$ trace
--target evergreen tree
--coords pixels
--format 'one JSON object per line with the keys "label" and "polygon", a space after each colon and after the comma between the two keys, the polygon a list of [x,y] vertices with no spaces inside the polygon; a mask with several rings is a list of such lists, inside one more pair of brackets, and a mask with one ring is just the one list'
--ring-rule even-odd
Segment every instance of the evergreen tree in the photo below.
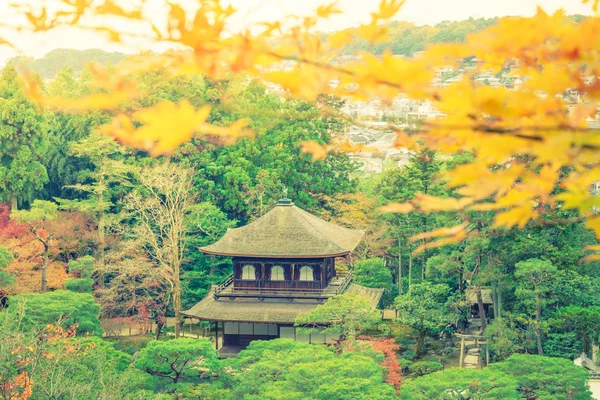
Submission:
{"label": "evergreen tree", "polygon": [[17,71],[11,63],[4,68],[0,77],[0,201],[10,201],[12,210],[16,210],[19,204],[32,200],[36,192],[42,189],[48,181],[48,177],[46,169],[40,161],[45,150],[46,130],[45,116],[36,105],[26,98],[21,87]]}

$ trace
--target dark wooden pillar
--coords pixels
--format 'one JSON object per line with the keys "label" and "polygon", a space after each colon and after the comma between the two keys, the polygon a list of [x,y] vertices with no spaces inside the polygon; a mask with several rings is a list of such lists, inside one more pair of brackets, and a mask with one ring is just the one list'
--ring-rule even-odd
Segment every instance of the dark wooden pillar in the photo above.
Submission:
{"label": "dark wooden pillar", "polygon": [[219,332],[219,328],[218,321],[215,321],[215,346],[216,350],[218,350]]}

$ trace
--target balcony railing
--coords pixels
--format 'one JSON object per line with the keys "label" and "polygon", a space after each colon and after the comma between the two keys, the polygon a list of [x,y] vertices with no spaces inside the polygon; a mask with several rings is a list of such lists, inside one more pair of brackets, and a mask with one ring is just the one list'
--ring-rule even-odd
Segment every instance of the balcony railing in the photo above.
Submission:
{"label": "balcony railing", "polygon": [[319,281],[297,281],[287,280],[281,281],[259,280],[248,280],[234,279],[233,275],[228,276],[224,281],[213,287],[213,295],[215,299],[226,298],[233,300],[237,298],[255,298],[262,301],[268,298],[285,298],[289,301],[293,301],[296,299],[312,299],[321,302],[333,296],[345,292],[352,280],[352,274],[349,273],[341,279],[331,281],[326,287],[320,287],[322,283]]}

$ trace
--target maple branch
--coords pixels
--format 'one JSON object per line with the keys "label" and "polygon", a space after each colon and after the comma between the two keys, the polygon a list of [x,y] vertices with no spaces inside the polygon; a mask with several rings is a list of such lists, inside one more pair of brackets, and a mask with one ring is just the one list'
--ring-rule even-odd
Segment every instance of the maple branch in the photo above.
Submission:
{"label": "maple branch", "polygon": [[[539,126],[517,127],[496,127],[482,124],[472,125],[467,124],[463,125],[455,124],[424,124],[430,129],[405,129],[392,125],[388,125],[390,129],[397,131],[403,131],[410,134],[427,133],[434,129],[459,130],[469,129],[477,132],[497,134],[515,137],[538,142],[544,141],[545,137],[538,135],[529,135],[522,133],[524,129],[536,132],[544,132],[567,131],[583,133],[600,133],[600,130],[592,128],[587,128],[566,126],[562,125],[558,126]],[[579,147],[590,150],[600,150],[600,146],[589,144],[581,144]]]}
{"label": "maple branch", "polygon": [[[266,54],[283,61],[295,61],[299,63],[309,65],[325,70],[336,72],[341,74],[345,74],[352,77],[357,77],[358,75],[353,71],[340,67],[329,64],[320,63],[320,62],[311,60],[304,57],[290,56],[282,56],[272,51],[267,50],[269,51],[265,51]],[[374,82],[381,85],[391,87],[397,89],[402,89],[402,85],[397,84],[375,78],[373,81]]]}

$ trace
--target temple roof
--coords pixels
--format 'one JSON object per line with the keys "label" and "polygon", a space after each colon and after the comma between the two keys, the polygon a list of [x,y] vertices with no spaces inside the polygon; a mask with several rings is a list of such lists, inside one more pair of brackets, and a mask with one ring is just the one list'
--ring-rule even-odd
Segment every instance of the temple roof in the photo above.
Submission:
{"label": "temple roof", "polygon": [[[493,304],[492,290],[488,288],[481,288],[482,302],[484,304]],[[466,301],[470,304],[478,304],[477,297],[477,293],[475,289],[465,289]]]}
{"label": "temple roof", "polygon": [[[196,318],[201,320],[239,322],[294,324],[297,316],[302,313],[308,313],[320,304],[315,301],[299,299],[289,302],[286,298],[276,299],[266,299],[262,301],[255,299],[245,299],[239,298],[233,301],[225,298],[216,299],[210,293],[205,298],[188,310],[182,311],[181,314],[187,317]],[[354,294],[367,299],[374,309],[383,295],[384,289],[367,288],[356,284],[351,284],[345,293]]]}
{"label": "temple roof", "polygon": [[261,217],[248,225],[238,228],[228,229],[225,235],[216,243],[200,248],[203,253],[226,256],[243,256],[269,258],[311,258],[340,256],[345,255],[354,250],[364,235],[363,231],[344,228],[325,221],[295,206],[291,202],[287,203],[280,201],[277,206]]}

